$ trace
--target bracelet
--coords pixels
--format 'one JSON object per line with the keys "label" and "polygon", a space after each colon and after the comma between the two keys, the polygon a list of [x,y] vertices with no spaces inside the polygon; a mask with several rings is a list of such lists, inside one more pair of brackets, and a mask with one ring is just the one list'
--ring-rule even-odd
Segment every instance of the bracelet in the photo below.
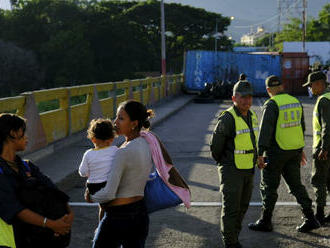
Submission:
{"label": "bracelet", "polygon": [[47,221],[47,217],[44,217],[43,224],[44,229],[46,226]]}

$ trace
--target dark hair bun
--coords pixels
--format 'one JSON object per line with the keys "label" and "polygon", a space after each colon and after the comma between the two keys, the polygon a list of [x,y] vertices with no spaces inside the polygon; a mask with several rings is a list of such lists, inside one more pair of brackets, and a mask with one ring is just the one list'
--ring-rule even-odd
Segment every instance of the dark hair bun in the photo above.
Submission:
{"label": "dark hair bun", "polygon": [[142,123],[142,126],[146,129],[148,129],[150,126],[151,125],[149,120],[148,119],[146,120]]}

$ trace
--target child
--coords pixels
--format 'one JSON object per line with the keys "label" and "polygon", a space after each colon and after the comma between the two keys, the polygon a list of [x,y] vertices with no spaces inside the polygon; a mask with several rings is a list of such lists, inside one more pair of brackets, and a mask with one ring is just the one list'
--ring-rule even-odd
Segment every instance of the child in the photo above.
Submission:
{"label": "child", "polygon": [[[110,170],[112,161],[116,152],[119,149],[115,146],[111,146],[115,136],[113,127],[112,122],[108,119],[104,119],[100,118],[98,119],[93,119],[90,123],[88,130],[87,129],[88,134],[87,138],[91,140],[94,145],[94,148],[87,150],[83,156],[82,161],[79,167],[79,174],[83,177],[87,177],[87,187],[90,194],[94,194],[106,185],[107,178]],[[99,216],[101,220],[103,214],[100,207]]]}

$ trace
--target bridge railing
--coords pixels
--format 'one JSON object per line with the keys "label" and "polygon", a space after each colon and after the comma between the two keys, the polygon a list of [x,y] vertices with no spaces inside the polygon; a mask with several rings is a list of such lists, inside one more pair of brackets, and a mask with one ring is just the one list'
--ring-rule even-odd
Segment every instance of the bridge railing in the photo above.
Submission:
{"label": "bridge railing", "polygon": [[115,117],[117,106],[122,102],[128,99],[134,99],[140,101],[149,106],[181,92],[181,87],[184,81],[182,74],[174,75],[149,78],[132,80],[126,80],[119,82],[113,82],[49,89],[22,93],[20,96],[5,98],[0,99],[0,113],[7,112],[15,113],[27,119],[27,134],[29,138],[29,143],[27,148],[27,152],[32,152],[47,146],[47,145],[81,131],[87,128],[89,121],[94,118],[103,117],[112,119]]}

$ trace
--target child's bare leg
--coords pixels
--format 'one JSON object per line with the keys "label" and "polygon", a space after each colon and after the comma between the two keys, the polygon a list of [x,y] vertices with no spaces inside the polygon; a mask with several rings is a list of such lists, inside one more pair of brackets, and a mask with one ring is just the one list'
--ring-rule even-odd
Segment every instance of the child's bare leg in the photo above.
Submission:
{"label": "child's bare leg", "polygon": [[104,215],[104,210],[100,204],[99,206],[99,221],[101,221]]}

